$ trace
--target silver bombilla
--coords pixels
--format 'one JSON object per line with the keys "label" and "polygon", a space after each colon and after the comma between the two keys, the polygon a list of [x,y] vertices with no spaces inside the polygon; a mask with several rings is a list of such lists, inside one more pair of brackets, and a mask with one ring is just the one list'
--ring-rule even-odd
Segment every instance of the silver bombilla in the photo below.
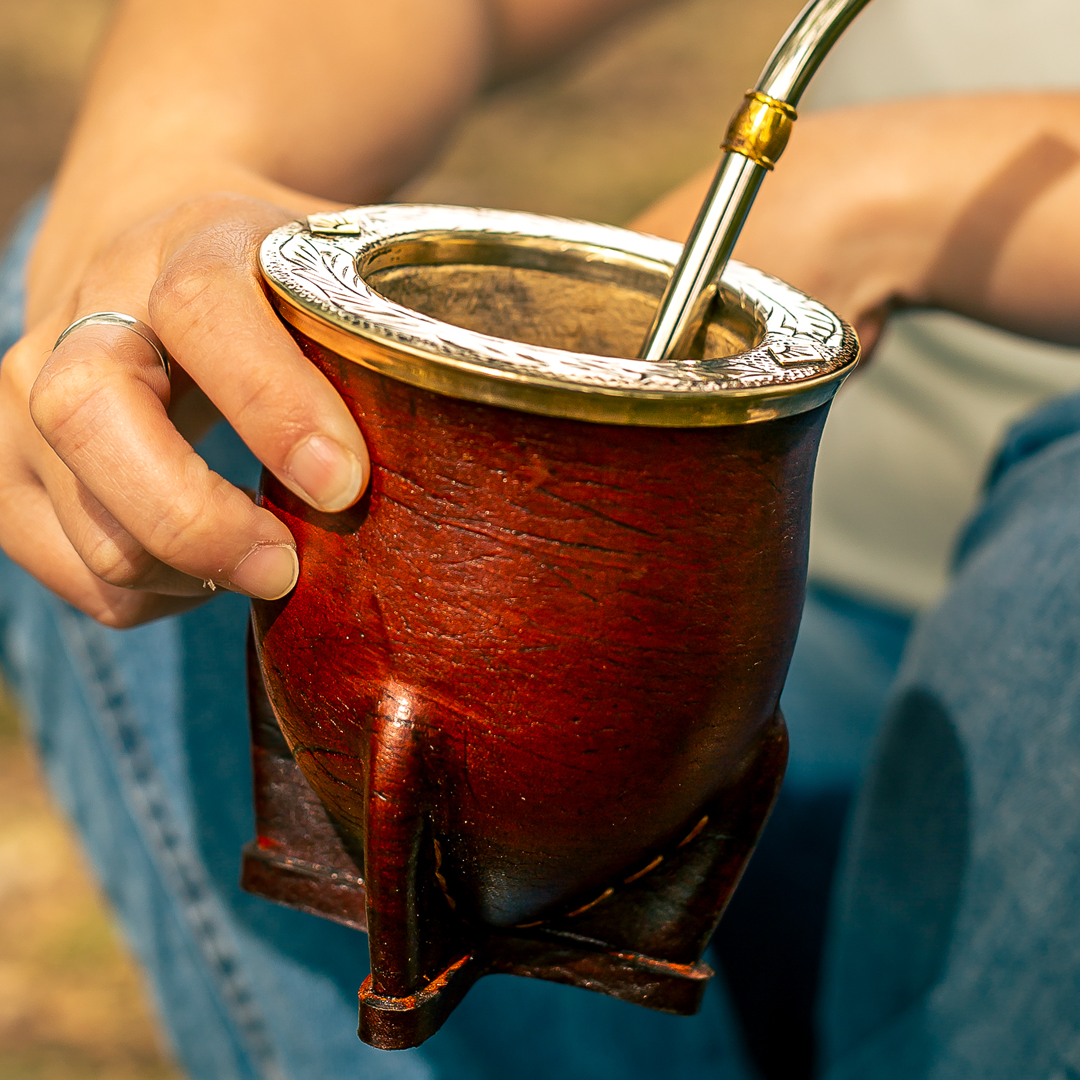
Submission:
{"label": "silver bombilla", "polygon": [[715,293],[715,286],[727,264],[765,174],[772,169],[786,145],[796,116],[796,105],[818,66],[849,24],[870,0],[812,0],[796,19],[768,61],[754,89],[748,91],[730,123],[722,148],[725,152],[678,263],[666,289],[639,357],[653,361],[687,356]]}

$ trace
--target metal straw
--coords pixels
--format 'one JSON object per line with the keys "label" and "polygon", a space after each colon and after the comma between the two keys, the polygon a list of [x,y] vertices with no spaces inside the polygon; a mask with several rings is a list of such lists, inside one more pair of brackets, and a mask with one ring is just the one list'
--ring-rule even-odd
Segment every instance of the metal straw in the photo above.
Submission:
{"label": "metal straw", "polygon": [[749,91],[731,122],[723,147],[725,152],[680,259],[666,289],[640,355],[643,359],[656,360],[688,356],[715,293],[715,285],[727,264],[765,174],[771,170],[784,147],[796,116],[795,108],[805,88],[829,50],[869,0],[813,0],[800,13],[768,61],[754,89]]}

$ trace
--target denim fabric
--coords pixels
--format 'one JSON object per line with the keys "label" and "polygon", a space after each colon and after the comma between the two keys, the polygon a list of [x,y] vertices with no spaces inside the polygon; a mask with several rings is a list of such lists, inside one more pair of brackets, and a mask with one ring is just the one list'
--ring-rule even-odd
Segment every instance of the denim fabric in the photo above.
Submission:
{"label": "denim fabric", "polygon": [[1020,424],[1009,437],[983,505],[963,538],[954,582],[943,602],[915,631],[893,691],[889,713],[856,811],[834,917],[823,1010],[830,1079],[1074,1078],[1080,1072],[1080,566],[1080,397],[1054,403]]}
{"label": "denim fabric", "polygon": [[[244,670],[247,602],[227,594],[184,616],[119,633],[104,629],[63,604],[6,559],[0,558],[0,651],[7,676],[23,702],[52,790],[78,829],[92,865],[149,980],[172,1045],[188,1074],[197,1080],[370,1078],[374,1080],[494,1080],[501,1077],[612,1080],[663,1075],[741,1079],[748,1075],[720,979],[710,987],[702,1013],[691,1019],[671,1017],[572,988],[508,977],[482,979],[442,1031],[417,1050],[385,1054],[356,1039],[356,992],[367,972],[366,937],[344,927],[246,895],[237,888],[240,846],[253,836]],[[17,336],[21,322],[21,274],[40,205],[20,228],[0,279],[0,323],[7,347]],[[213,468],[239,483],[255,484],[258,465],[230,430],[222,426],[199,448]]]}
{"label": "denim fabric", "polygon": [[[1072,394],[1049,402],[1031,415],[1020,420],[1008,432],[990,468],[986,484],[988,491],[993,489],[1008,470],[1057,441],[1076,433],[1080,428],[1080,395]],[[956,562],[962,562],[967,549],[975,540],[974,529],[982,514],[977,514],[967,527],[958,547]]]}
{"label": "denim fabric", "polygon": [[910,627],[910,619],[811,584],[781,704],[791,737],[789,763],[781,794],[763,836],[717,932],[714,947],[728,980],[749,1048],[768,1076],[792,1080],[811,1075],[816,1047],[814,1019],[827,914],[843,829]]}
{"label": "denim fabric", "polygon": [[[939,609],[924,619],[909,647],[852,824],[831,931],[823,1012],[829,1080],[1080,1076],[1080,926],[1074,899],[1080,889],[1080,686],[1076,663],[1080,645],[1080,437],[1057,417],[1040,436],[1037,417],[997,479],[963,546],[955,583]],[[355,991],[367,969],[364,938],[339,926],[244,895],[236,886],[239,846],[252,835],[243,668],[246,603],[226,595],[187,615],[123,633],[104,630],[59,602],[8,561],[0,561],[0,649],[8,676],[25,703],[51,785],[73,821],[150,981],[165,1025],[187,1072],[198,1080],[268,1077],[471,1077],[748,1077],[723,986],[713,985],[701,1016],[691,1020],[663,1016],[584,992],[520,979],[490,978],[477,985],[443,1031],[418,1050],[389,1055],[367,1048],[355,1038]],[[839,817],[818,812],[831,798],[844,800],[877,727],[876,715],[908,628],[905,619],[826,593],[812,591],[783,703],[792,733],[791,779],[742,893],[761,934],[781,937],[799,917],[806,877],[793,877],[772,918],[755,896],[772,895],[801,859],[828,863]],[[0,270],[0,336],[13,341],[21,321],[21,269],[34,224],[28,222]],[[256,465],[231,432],[221,427],[201,448],[213,466],[239,482],[252,482]],[[791,980],[782,946],[772,987]]]}

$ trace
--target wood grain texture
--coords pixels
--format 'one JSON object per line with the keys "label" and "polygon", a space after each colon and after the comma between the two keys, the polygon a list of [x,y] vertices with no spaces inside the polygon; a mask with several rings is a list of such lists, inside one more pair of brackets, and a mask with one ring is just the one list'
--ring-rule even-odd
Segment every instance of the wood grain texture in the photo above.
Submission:
{"label": "wood grain texture", "polygon": [[[741,773],[731,777],[681,844],[625,878],[618,889],[609,888],[585,910],[507,931],[439,917],[426,925],[428,969],[411,994],[379,994],[374,986],[377,970],[408,937],[384,922],[382,930],[396,940],[376,943],[374,973],[360,989],[360,1037],[379,1048],[398,1049],[420,1044],[440,1027],[473,983],[484,974],[503,973],[555,981],[606,994],[651,1008],[687,1016],[697,1011],[712,970],[699,960],[741,875],[778,790],[788,743],[779,713]],[[365,930],[367,892],[357,865],[327,814],[278,813],[280,805],[308,807],[316,799],[278,730],[261,721],[272,714],[252,648],[251,689],[258,839],[245,849],[242,884],[249,892]],[[438,895],[427,878],[427,896]],[[391,970],[389,978],[400,980],[400,970]]]}
{"label": "wood grain texture", "polygon": [[677,841],[693,815],[744,757],[775,710],[795,634],[802,597],[811,460],[822,416],[816,412],[773,423],[696,431],[597,427],[474,406],[391,383],[310,346],[309,351],[355,409],[374,460],[372,491],[358,508],[329,520],[311,512],[273,481],[263,497],[294,532],[302,565],[299,585],[285,602],[255,606],[271,697],[301,768],[343,829],[363,837],[366,795],[359,783],[386,699],[407,713],[423,748],[414,769],[442,847],[448,891],[463,913],[494,926],[513,926],[575,902],[620,871]]}
{"label": "wood grain texture", "polygon": [[[812,468],[826,408],[763,423],[692,429],[615,426],[540,416],[449,398],[387,379],[294,333],[304,352],[338,390],[361,425],[372,458],[372,483],[361,504],[339,515],[318,514],[267,475],[260,496],[296,537],[301,570],[297,588],[283,601],[254,603],[254,634],[261,670],[251,671],[260,840],[247,851],[244,882],[251,890],[368,929],[373,974],[361,990],[361,1037],[381,1047],[413,1046],[434,1032],[478,976],[497,970],[568,982],[669,1011],[693,1012],[711,971],[699,960],[772,805],[786,758],[786,733],[777,707],[803,604]],[[275,743],[267,701],[287,744]]]}

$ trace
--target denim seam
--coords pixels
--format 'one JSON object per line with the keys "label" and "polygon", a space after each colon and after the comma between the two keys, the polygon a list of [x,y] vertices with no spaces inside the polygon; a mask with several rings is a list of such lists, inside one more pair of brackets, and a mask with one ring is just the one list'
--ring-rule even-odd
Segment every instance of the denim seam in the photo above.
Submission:
{"label": "denim seam", "polygon": [[195,848],[185,840],[175,820],[165,788],[102,630],[65,605],[59,604],[59,622],[74,662],[79,666],[115,753],[119,774],[125,785],[132,816],[136,819],[214,981],[229,1016],[258,1073],[267,1080],[286,1080],[262,1014],[242,972],[240,957],[227,926],[227,915],[214,895]]}

